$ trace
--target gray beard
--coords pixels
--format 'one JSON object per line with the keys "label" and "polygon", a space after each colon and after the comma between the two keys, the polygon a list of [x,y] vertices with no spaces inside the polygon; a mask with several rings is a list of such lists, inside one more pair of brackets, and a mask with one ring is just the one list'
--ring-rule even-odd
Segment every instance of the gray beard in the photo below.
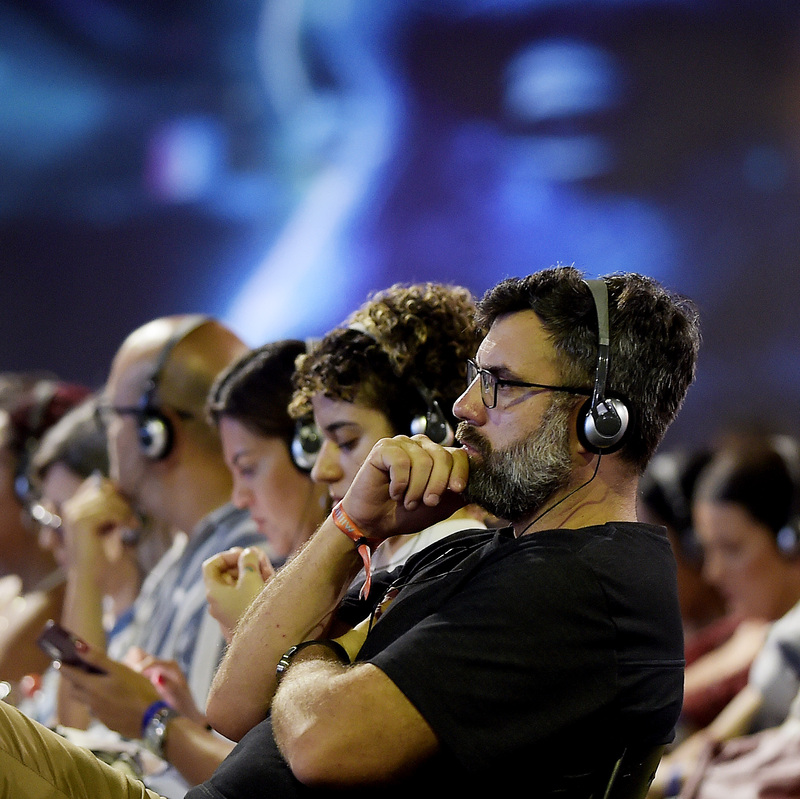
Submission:
{"label": "gray beard", "polygon": [[537,431],[527,438],[503,449],[493,450],[476,428],[461,422],[456,435],[457,439],[471,445],[480,452],[481,458],[470,462],[470,472],[465,496],[492,514],[512,524],[525,520],[538,513],[555,494],[569,484],[572,470],[572,463],[569,441],[570,407],[553,400],[545,412]]}

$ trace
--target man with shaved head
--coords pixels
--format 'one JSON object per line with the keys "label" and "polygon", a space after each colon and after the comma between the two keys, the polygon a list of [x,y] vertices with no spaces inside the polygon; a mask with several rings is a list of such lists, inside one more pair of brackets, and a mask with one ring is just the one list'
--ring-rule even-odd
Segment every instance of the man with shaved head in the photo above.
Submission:
{"label": "man with shaved head", "polygon": [[[215,427],[206,418],[204,409],[209,390],[218,373],[248,349],[240,339],[220,322],[197,314],[154,319],[131,333],[115,354],[98,410],[107,431],[111,480],[90,479],[68,510],[70,523],[99,536],[113,526],[130,524],[137,515],[150,518],[174,531],[174,544],[148,577],[136,602],[134,621],[110,654],[134,665],[135,669],[120,664],[103,677],[61,667],[75,696],[89,705],[94,716],[127,738],[142,737],[142,721],[150,707],[155,736],[160,723],[185,729],[187,742],[171,759],[173,767],[158,778],[159,791],[172,797],[182,796],[192,783],[201,781],[230,749],[228,742],[208,731],[201,711],[174,719],[151,681],[160,673],[163,688],[177,690],[179,683],[190,690],[195,706],[204,707],[209,684],[222,653],[223,641],[219,627],[208,615],[201,570],[204,559],[231,547],[264,543],[246,511],[230,504],[231,480]],[[104,639],[101,631],[79,630],[88,641]],[[165,683],[169,675],[181,675],[176,683]],[[100,613],[93,617],[99,627]]]}

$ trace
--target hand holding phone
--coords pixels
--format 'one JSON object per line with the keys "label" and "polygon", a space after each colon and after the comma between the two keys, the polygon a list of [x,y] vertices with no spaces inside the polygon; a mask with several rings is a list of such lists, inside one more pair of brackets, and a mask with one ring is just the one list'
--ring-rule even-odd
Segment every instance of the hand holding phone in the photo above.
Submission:
{"label": "hand holding phone", "polygon": [[64,664],[82,669],[88,673],[99,674],[107,674],[105,670],[86,661],[79,650],[79,645],[87,646],[79,637],[53,620],[49,620],[37,640],[37,644],[53,661],[59,661]]}

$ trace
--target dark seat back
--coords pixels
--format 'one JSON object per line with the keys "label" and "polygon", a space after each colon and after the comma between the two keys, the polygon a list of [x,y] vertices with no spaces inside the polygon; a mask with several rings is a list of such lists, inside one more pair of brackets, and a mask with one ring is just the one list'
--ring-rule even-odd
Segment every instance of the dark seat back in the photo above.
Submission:
{"label": "dark seat back", "polygon": [[644,799],[654,778],[656,770],[664,751],[664,745],[645,747],[628,746],[615,764],[603,795],[603,799]]}

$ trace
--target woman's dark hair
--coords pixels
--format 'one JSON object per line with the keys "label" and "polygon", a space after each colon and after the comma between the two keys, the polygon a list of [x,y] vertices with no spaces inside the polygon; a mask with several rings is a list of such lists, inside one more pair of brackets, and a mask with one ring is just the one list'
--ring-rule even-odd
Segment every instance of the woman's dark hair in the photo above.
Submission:
{"label": "woman's dark hair", "polygon": [[255,434],[264,437],[280,437],[290,445],[295,431],[295,421],[289,416],[288,408],[292,395],[292,376],[294,372],[296,359],[305,352],[305,343],[299,340],[289,339],[268,344],[247,353],[235,361],[218,376],[211,388],[207,403],[208,416],[217,427],[222,417],[234,419]]}
{"label": "woman's dark hair", "polygon": [[739,505],[776,535],[786,526],[797,522],[800,487],[798,475],[800,446],[796,440],[787,436],[749,437],[726,445],[719,450],[700,478],[696,491],[696,500],[719,503],[726,502]]}
{"label": "woman's dark hair", "polygon": [[702,564],[702,550],[693,527],[692,509],[696,487],[699,479],[712,457],[711,450],[702,449],[697,451],[658,452],[650,462],[640,481],[639,488],[639,502],[662,524],[671,529],[675,543],[685,561],[699,568]]}

